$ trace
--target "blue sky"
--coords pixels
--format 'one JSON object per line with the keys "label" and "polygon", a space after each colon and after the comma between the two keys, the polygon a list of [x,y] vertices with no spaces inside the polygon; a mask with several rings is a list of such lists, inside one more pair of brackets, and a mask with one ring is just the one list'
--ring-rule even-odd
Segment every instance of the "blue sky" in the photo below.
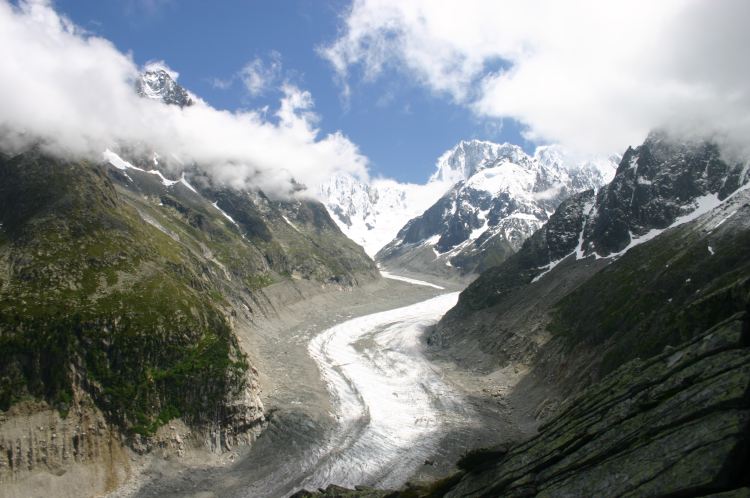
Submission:
{"label": "blue sky", "polygon": [[[56,9],[82,27],[113,42],[119,50],[131,53],[136,63],[143,64],[150,60],[161,60],[180,73],[180,83],[219,109],[277,107],[280,94],[277,87],[284,79],[311,92],[320,121],[318,125],[324,133],[340,130],[350,138],[370,160],[371,173],[411,182],[424,182],[431,173],[437,156],[462,139],[475,138],[518,143],[528,149],[533,146],[521,137],[517,123],[511,119],[479,118],[465,106],[454,104],[451,96],[425,87],[399,71],[389,69],[371,82],[356,77],[350,81],[352,92],[348,103],[343,100],[340,85],[336,83],[330,63],[317,54],[316,48],[331,43],[340,35],[349,5],[348,1],[293,0],[280,2],[253,2],[238,0],[207,2],[200,0],[171,1],[157,0],[98,1],[56,0]],[[216,79],[228,81],[249,62],[258,58],[268,66],[276,57],[282,62],[276,85],[253,97],[236,77],[229,88],[219,88],[213,83]]]}

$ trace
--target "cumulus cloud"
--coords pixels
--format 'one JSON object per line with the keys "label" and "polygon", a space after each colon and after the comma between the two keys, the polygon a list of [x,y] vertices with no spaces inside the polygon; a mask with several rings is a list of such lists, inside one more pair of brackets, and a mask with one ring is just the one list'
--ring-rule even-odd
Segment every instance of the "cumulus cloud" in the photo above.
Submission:
{"label": "cumulus cloud", "polygon": [[538,142],[558,142],[586,152],[612,152],[640,142],[652,127],[667,127],[684,133],[713,134],[735,143],[746,143],[750,125],[750,61],[746,53],[750,38],[745,22],[750,18],[750,2],[743,0],[702,1],[698,0],[616,0],[612,1],[584,0],[561,2],[554,0],[465,0],[461,2],[378,0],[354,0],[338,39],[318,50],[331,64],[347,96],[351,79],[360,73],[365,81],[376,79],[388,71],[399,71],[436,93],[489,118],[515,118],[527,127],[527,137]]}
{"label": "cumulus cloud", "polygon": [[[292,180],[309,185],[316,185],[338,171],[366,177],[367,160],[353,143],[340,133],[322,135],[317,127],[311,94],[291,85],[286,85],[276,114],[264,110],[235,112],[214,109],[200,100],[190,107],[181,108],[138,97],[132,86],[140,71],[129,55],[122,54],[107,40],[86,34],[54,10],[47,1],[24,1],[15,6],[4,0],[0,1],[0,130],[0,147],[6,150],[19,150],[32,144],[40,144],[50,153],[83,156],[99,159],[105,149],[125,145],[147,151],[158,151],[163,158],[175,155],[186,161],[194,161],[216,180],[237,187],[259,187],[271,193],[282,194],[293,189]],[[170,69],[161,61],[151,61],[148,66]]]}

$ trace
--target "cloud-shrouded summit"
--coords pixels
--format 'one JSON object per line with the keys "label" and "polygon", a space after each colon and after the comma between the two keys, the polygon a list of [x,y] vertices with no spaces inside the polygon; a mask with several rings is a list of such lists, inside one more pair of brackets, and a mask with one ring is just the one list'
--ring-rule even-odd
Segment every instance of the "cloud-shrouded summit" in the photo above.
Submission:
{"label": "cloud-shrouded summit", "polygon": [[340,36],[318,52],[330,62],[347,95],[357,74],[369,82],[390,71],[400,72],[438,95],[443,95],[485,117],[518,119],[526,128],[526,136],[535,141],[557,142],[587,152],[610,152],[641,141],[651,128],[667,127],[690,134],[715,134],[731,143],[743,143],[750,132],[750,60],[746,55],[750,34],[745,25],[750,16],[750,3],[743,0],[705,1],[682,0],[648,1],[594,1],[557,2],[553,0],[513,1],[474,0],[454,2],[379,0],[356,0],[346,15]]}
{"label": "cloud-shrouded summit", "polygon": [[[311,94],[287,82],[281,84],[282,96],[277,111],[255,110],[229,112],[213,108],[200,99],[193,99],[195,104],[184,108],[139,97],[134,90],[134,83],[141,70],[130,56],[120,52],[106,39],[90,35],[56,12],[49,2],[41,0],[23,1],[16,5],[3,0],[0,4],[0,55],[3,61],[0,71],[0,147],[11,152],[37,143],[49,152],[100,159],[104,150],[121,144],[200,164],[216,180],[235,187],[258,187],[281,196],[294,188],[294,182],[314,186],[338,172],[366,176],[367,160],[347,137],[338,132],[322,136],[318,128]],[[157,66],[177,76],[163,61],[148,63],[146,70]]]}

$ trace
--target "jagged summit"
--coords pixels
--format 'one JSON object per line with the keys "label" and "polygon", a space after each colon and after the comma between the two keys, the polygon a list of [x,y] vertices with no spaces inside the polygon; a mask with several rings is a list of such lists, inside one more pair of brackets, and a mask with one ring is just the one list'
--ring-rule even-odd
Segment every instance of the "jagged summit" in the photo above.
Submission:
{"label": "jagged summit", "polygon": [[193,100],[188,92],[175,81],[166,70],[158,68],[154,68],[145,70],[136,80],[135,85],[136,92],[143,97],[155,100],[159,100],[167,104],[176,105],[183,107],[189,106],[193,104]]}
{"label": "jagged summit", "polygon": [[457,183],[431,207],[420,216],[407,223],[394,240],[378,252],[378,259],[386,265],[405,266],[415,271],[453,271],[458,267],[463,273],[479,271],[500,262],[518,250],[526,239],[544,224],[560,202],[576,192],[597,188],[605,184],[612,178],[619,157],[601,158],[579,158],[559,146],[539,146],[533,155],[529,155],[516,145],[473,141],[461,143],[440,158],[436,175],[443,177],[470,175]]}
{"label": "jagged summit", "polygon": [[335,175],[329,181],[318,186],[317,196],[326,206],[331,216],[347,236],[363,247],[368,254],[374,257],[378,250],[393,239],[406,221],[424,212],[450,186],[443,182],[430,182],[426,185],[410,184],[402,184],[392,180],[377,179],[368,183],[348,175]]}
{"label": "jagged summit", "polygon": [[661,130],[650,134],[641,146],[628,149],[625,153],[613,181],[599,192],[594,203],[590,208],[581,240],[583,254],[603,256],[622,252],[633,246],[648,240],[672,225],[686,221],[686,216],[691,218],[714,207],[748,180],[748,163],[729,163],[723,160],[718,145],[710,141],[691,141],[677,140]]}
{"label": "jagged summit", "polygon": [[[748,188],[750,161],[731,163],[722,160],[717,144],[708,140],[689,142],[675,139],[661,132],[651,133],[641,146],[627,149],[612,181],[597,192],[588,190],[572,196],[561,204],[546,224],[524,243],[520,251],[502,265],[484,272],[464,293],[462,304],[479,308],[494,304],[513,288],[515,292],[525,285],[554,278],[567,266],[584,267],[591,264],[606,265],[623,257],[636,247],[655,239],[662,239],[665,232],[687,224],[709,212],[714,212]],[[714,224],[713,231],[737,213],[735,208],[715,216],[721,219]],[[701,257],[711,257],[711,244],[700,251]]]}
{"label": "jagged summit", "polygon": [[477,140],[462,140],[453,148],[442,154],[437,161],[435,173],[430,177],[430,181],[444,181],[452,184],[469,178],[484,166],[497,160],[502,159],[517,163],[522,162],[528,157],[521,147],[508,143],[499,144],[487,141]]}
{"label": "jagged summit", "polygon": [[518,145],[477,140],[464,140],[440,156],[436,162],[435,171],[426,184],[403,184],[390,180],[377,179],[367,183],[349,176],[338,175],[318,187],[318,195],[344,233],[374,256],[378,251],[402,244],[427,244],[427,265],[445,266],[463,247],[436,262],[432,247],[444,254],[462,244],[466,245],[486,234],[482,242],[498,231],[502,231],[506,240],[500,243],[504,252],[511,253],[519,248],[522,242],[545,221],[561,200],[573,193],[602,185],[611,179],[621,157],[577,158],[559,145],[539,146],[533,155],[529,155]]}

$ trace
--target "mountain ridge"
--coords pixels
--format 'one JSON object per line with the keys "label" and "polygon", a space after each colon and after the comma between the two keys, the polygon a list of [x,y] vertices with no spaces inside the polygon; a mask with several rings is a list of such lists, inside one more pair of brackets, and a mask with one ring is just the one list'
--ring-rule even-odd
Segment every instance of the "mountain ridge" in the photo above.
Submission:
{"label": "mountain ridge", "polygon": [[[434,172],[425,184],[402,184],[392,180],[377,178],[368,182],[341,174],[318,186],[316,196],[326,207],[343,232],[364,247],[371,256],[379,258],[381,263],[423,272],[426,266],[444,276],[440,268],[445,266],[449,274],[455,273],[450,260],[456,255],[456,267],[465,267],[469,273],[482,265],[468,262],[477,258],[477,249],[467,248],[464,254],[453,254],[443,257],[429,250],[415,257],[427,260],[425,264],[412,267],[403,258],[395,262],[389,262],[395,252],[404,251],[398,242],[400,232],[407,230],[407,222],[414,224],[419,217],[435,218],[433,225],[444,224],[454,226],[453,235],[460,242],[467,242],[467,229],[472,241],[484,234],[489,226],[482,227],[475,213],[461,213],[448,220],[430,211],[445,211],[451,203],[442,199],[459,183],[465,183],[465,189],[483,193],[470,200],[466,194],[460,201],[485,205],[498,193],[493,190],[493,183],[498,183],[498,178],[493,178],[498,164],[520,162],[516,175],[508,175],[507,183],[521,183],[510,196],[510,200],[532,193],[539,198],[540,209],[534,214],[520,212],[516,221],[511,215],[506,223],[509,234],[489,242],[489,247],[496,246],[497,263],[520,247],[520,242],[533,231],[536,222],[543,221],[556,203],[569,193],[600,185],[614,173],[614,163],[619,157],[578,158],[557,145],[539,146],[531,157],[521,147],[506,142],[501,144],[480,140],[463,140],[437,158]],[[407,234],[408,244],[423,243],[439,233],[435,227],[417,239]],[[456,247],[444,235],[442,248],[444,253]],[[540,163],[545,174],[555,170],[554,174],[539,175],[533,168]],[[487,233],[481,244],[495,234]],[[488,223],[497,224],[498,220],[492,218]],[[565,186],[559,185],[564,176]],[[436,241],[432,241],[429,246],[435,246]]]}
{"label": "mountain ridge", "polygon": [[[108,455],[123,468],[105,468],[92,483],[110,488],[126,476],[129,466],[124,447],[141,454],[158,450],[165,455],[181,455],[190,448],[222,453],[238,446],[251,444],[267,424],[255,351],[247,348],[253,320],[277,313],[276,307],[308,293],[343,290],[380,277],[373,261],[355,244],[343,235],[320,202],[306,199],[273,200],[259,190],[235,190],[216,183],[196,165],[186,165],[176,174],[153,153],[134,153],[128,143],[106,150],[98,161],[50,156],[40,146],[12,155],[0,154],[0,274],[0,482],[21,480],[35,471],[63,473],[82,462],[98,467]],[[45,431],[30,425],[44,418]],[[172,91],[159,95],[159,99],[171,100]]]}
{"label": "mountain ridge", "polygon": [[[506,143],[490,149],[498,156],[475,164],[466,162],[468,142],[462,142],[452,155],[444,154],[439,169],[441,177],[450,175],[446,165],[453,165],[451,171],[465,172],[471,176],[458,182],[442,197],[422,215],[409,221],[399,232],[396,238],[377,253],[377,259],[381,264],[405,267],[414,271],[475,273],[499,263],[521,248],[523,242],[541,226],[562,200],[576,192],[601,186],[614,174],[613,159],[580,160],[571,156],[558,146],[540,146],[531,157],[519,147]],[[484,152],[493,144],[482,141],[480,150]]]}
{"label": "mountain ridge", "polygon": [[[724,162],[714,144],[707,141],[689,144],[671,141],[672,152],[649,164],[651,184],[639,183],[631,168],[632,152],[625,154],[615,179],[597,192],[587,190],[564,201],[551,217],[549,222],[525,242],[521,250],[500,265],[484,272],[461,293],[458,305],[444,316],[430,341],[448,347],[451,341],[458,340],[465,346],[477,338],[485,351],[497,351],[500,358],[508,356],[493,342],[513,328],[515,337],[531,339],[544,331],[555,319],[552,309],[598,279],[617,273],[614,268],[629,268],[627,276],[618,277],[627,281],[652,278],[647,274],[638,277],[637,262],[630,253],[648,254],[648,248],[659,247],[664,257],[671,252],[665,241],[681,237],[690,248],[704,235],[692,235],[702,220],[716,218],[722,234],[733,236],[732,248],[738,244],[745,227],[735,215],[742,207],[750,184],[747,177],[739,181],[731,180],[745,169],[742,163],[731,164]],[[621,293],[623,284],[613,285],[609,292],[601,288],[589,296],[592,302],[578,302],[566,312],[572,318],[582,315],[581,311],[602,299],[603,309],[609,309],[605,303],[620,302],[628,297],[616,298],[612,293]],[[614,233],[586,228],[599,219],[607,219],[615,215],[626,221],[626,229]],[[638,150],[651,159],[649,148],[665,146],[663,134],[651,134]],[[540,321],[525,322],[523,299],[542,307],[534,314],[547,317]],[[690,257],[710,258],[706,262],[718,262],[715,246],[707,244],[715,253],[704,247]],[[626,316],[611,322],[605,315],[587,319],[590,324],[628,323]],[[632,289],[632,296],[642,295],[646,283]],[[707,164],[714,164],[714,175],[703,175]],[[618,316],[626,310],[620,305],[608,312]],[[700,204],[705,198],[717,198],[717,204]],[[670,173],[687,171],[688,178]],[[590,325],[566,326],[590,330]],[[641,238],[630,238],[630,233],[642,233]],[[730,204],[735,207],[726,214],[721,214]],[[651,218],[637,214],[644,208]],[[657,275],[675,268],[659,268]],[[634,213],[630,218],[621,214],[629,210]],[[609,252],[598,253],[597,248],[609,248]],[[649,306],[646,300],[636,306]],[[540,297],[553,290],[547,299]],[[738,235],[727,229],[732,225]],[[697,167],[683,168],[686,163]],[[712,160],[706,163],[707,152]]]}

